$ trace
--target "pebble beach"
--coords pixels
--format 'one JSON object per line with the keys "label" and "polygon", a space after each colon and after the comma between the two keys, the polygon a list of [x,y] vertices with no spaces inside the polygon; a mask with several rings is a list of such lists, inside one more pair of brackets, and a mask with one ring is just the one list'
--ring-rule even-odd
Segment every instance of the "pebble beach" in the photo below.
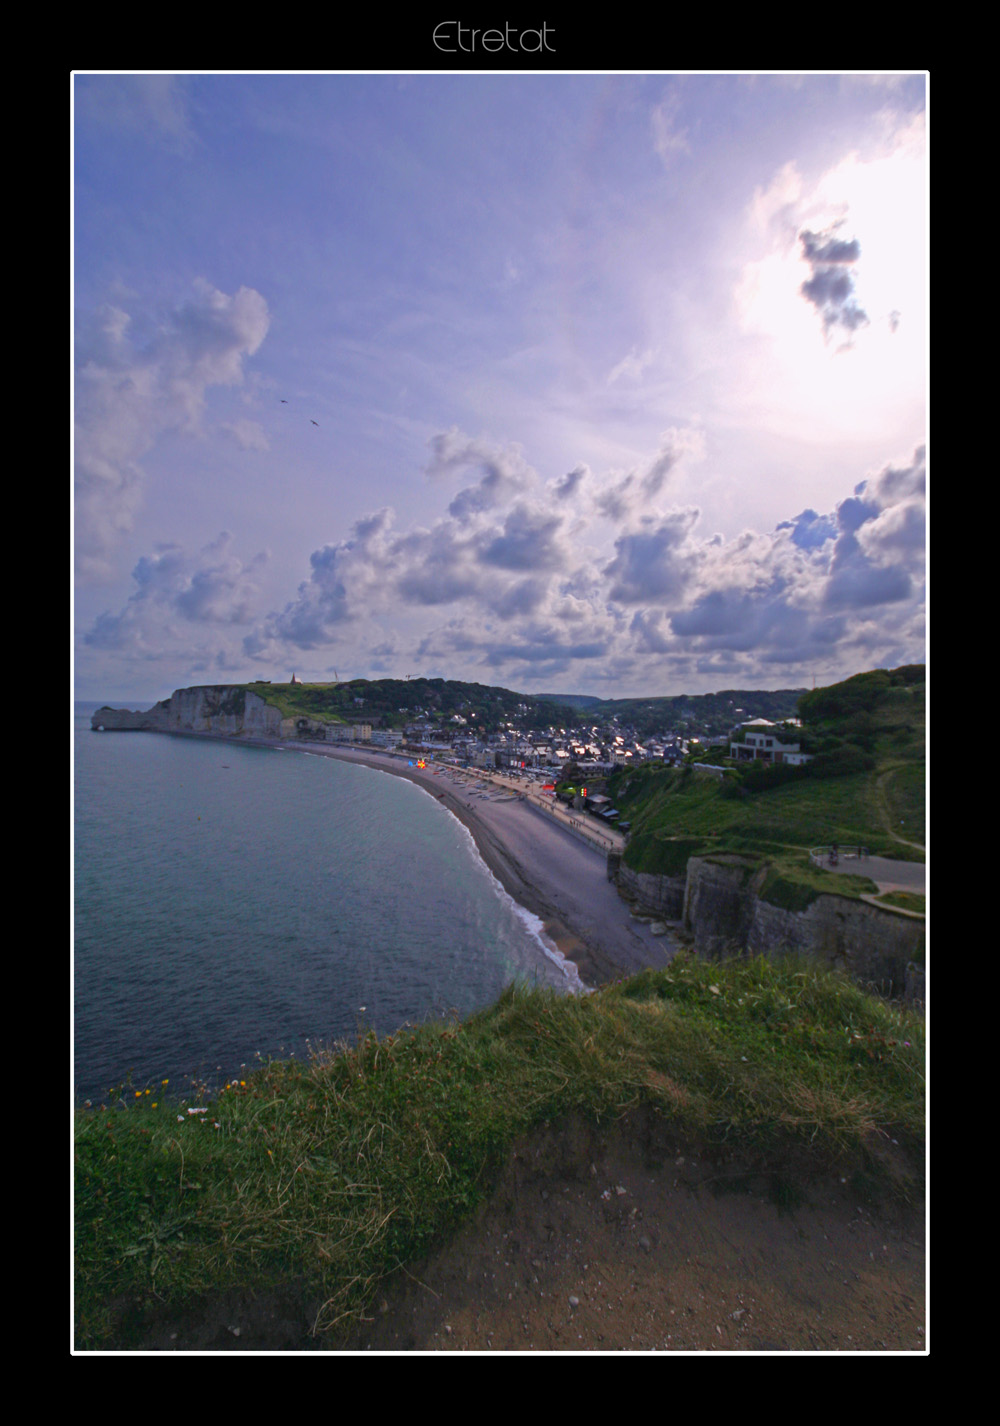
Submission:
{"label": "pebble beach", "polygon": [[286,749],[358,763],[388,775],[406,778],[426,790],[467,827],[488,867],[511,897],[543,922],[545,935],[563,957],[573,961],[585,986],[594,987],[650,967],[667,965],[677,945],[669,937],[654,935],[647,922],[635,919],[607,875],[607,848],[597,831],[592,842],[488,773],[430,762],[422,769],[406,756],[341,747],[282,744]]}

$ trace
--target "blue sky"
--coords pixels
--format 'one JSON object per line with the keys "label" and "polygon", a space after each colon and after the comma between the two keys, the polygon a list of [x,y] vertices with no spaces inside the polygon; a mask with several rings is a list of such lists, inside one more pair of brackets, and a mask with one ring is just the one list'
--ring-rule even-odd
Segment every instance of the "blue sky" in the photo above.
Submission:
{"label": "blue sky", "polygon": [[78,74],[73,78],[75,674],[78,698],[154,699],[191,683],[416,675],[462,678],[527,691],[586,692],[606,697],[804,686],[924,658],[927,232],[926,81],[923,75],[533,74]]}

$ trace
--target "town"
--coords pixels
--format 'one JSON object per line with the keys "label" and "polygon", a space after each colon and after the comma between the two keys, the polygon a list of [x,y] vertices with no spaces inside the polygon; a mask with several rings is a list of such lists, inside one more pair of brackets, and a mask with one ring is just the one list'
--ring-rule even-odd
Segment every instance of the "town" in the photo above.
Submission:
{"label": "town", "polygon": [[[651,762],[673,767],[689,760],[707,773],[721,774],[723,760],[800,764],[808,760],[796,737],[795,705],[803,689],[778,693],[728,693],[677,698],[603,701],[577,697],[575,709],[563,698],[532,698],[474,685],[469,697],[454,696],[456,686],[441,680],[423,681],[422,696],[387,708],[385,682],[352,685],[338,724],[303,714],[294,719],[297,737],[332,743],[342,743],[523,778],[573,798],[580,805],[612,822],[619,816],[604,794],[607,779],[618,770]],[[294,676],[288,688],[304,693],[315,685],[301,684]],[[764,717],[756,709],[762,704],[776,717]]]}

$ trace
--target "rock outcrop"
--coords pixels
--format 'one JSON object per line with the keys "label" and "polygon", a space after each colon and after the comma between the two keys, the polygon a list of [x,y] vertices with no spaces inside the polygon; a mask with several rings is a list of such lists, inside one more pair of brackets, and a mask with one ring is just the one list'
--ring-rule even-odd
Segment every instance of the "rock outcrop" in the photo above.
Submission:
{"label": "rock outcrop", "polygon": [[[683,915],[686,884],[686,876],[671,876],[637,872],[625,865],[618,854],[609,854],[609,876],[616,884],[621,895],[633,904],[634,910],[640,915],[647,915],[661,920],[680,921]],[[618,859],[618,866],[612,870],[610,863],[612,855]]]}
{"label": "rock outcrop", "polygon": [[638,913],[678,922],[697,955],[711,959],[734,955],[775,957],[792,952],[816,959],[829,968],[842,970],[858,981],[878,986],[885,994],[923,999],[924,921],[845,896],[821,893],[800,910],[790,910],[764,898],[767,867],[738,855],[709,858],[691,857],[684,877],[657,876],[633,871],[623,863],[609,873]]}

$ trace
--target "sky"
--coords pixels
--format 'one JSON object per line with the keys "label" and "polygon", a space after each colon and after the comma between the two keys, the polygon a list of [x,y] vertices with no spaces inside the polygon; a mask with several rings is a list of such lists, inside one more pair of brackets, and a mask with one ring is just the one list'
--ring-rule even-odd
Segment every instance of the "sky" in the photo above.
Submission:
{"label": "sky", "polygon": [[867,669],[925,659],[927,276],[926,76],[920,74],[520,73],[77,73],[72,80],[74,675],[77,698],[152,701],[190,684],[424,676],[607,698],[822,686]]}

